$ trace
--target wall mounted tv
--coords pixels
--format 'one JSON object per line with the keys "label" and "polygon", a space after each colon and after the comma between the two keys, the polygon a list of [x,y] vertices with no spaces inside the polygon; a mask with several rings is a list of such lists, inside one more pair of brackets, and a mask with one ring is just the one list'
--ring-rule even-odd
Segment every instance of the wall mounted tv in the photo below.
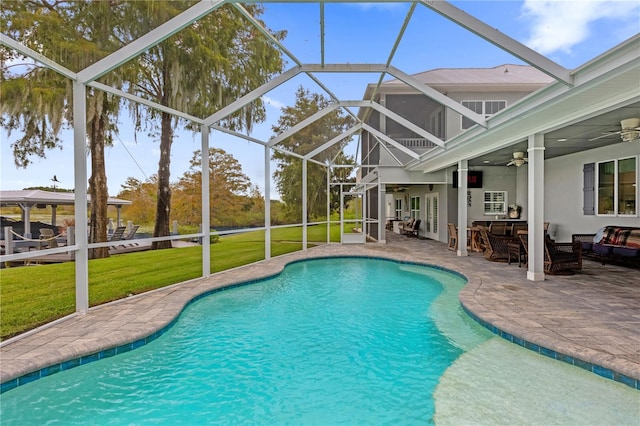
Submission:
{"label": "wall mounted tv", "polygon": [[[482,188],[483,180],[483,171],[468,171],[467,182],[467,188]],[[453,171],[453,188],[458,188],[458,170]]]}

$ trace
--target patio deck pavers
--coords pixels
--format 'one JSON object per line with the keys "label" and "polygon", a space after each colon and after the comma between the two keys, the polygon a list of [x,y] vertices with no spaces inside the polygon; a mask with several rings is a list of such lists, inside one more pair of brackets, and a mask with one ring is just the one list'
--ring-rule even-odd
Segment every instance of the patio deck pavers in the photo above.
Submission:
{"label": "patio deck pavers", "polygon": [[344,245],[325,245],[194,280],[93,308],[85,315],[73,315],[40,329],[3,343],[0,349],[0,382],[6,382],[46,367],[143,339],[170,324],[190,300],[204,292],[238,282],[249,281],[279,273],[289,262],[302,259],[330,256],[367,256],[438,265],[463,273],[470,281],[460,293],[460,301],[475,316],[518,338],[571,357],[609,369],[640,381],[640,274],[638,270],[586,261],[582,271],[572,276],[548,276],[544,282],[526,281],[526,270],[515,265],[486,261],[481,254],[472,253],[467,257],[457,257],[444,243],[389,234],[386,244]]}

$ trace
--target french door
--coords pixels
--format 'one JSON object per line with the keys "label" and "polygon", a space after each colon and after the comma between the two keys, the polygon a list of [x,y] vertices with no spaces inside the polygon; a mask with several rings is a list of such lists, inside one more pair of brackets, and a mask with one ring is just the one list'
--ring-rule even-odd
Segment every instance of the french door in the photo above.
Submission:
{"label": "french door", "polygon": [[425,237],[436,240],[440,239],[439,238],[439,228],[438,224],[439,216],[439,201],[437,193],[430,193],[425,195]]}

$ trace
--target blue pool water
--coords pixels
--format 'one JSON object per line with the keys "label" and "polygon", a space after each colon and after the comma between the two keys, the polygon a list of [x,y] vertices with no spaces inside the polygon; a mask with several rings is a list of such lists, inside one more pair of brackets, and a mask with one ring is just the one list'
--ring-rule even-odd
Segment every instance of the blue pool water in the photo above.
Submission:
{"label": "blue pool water", "polygon": [[[444,311],[443,294],[456,294],[465,281],[458,276],[441,270],[374,259],[335,258],[294,263],[275,278],[213,294],[190,305],[172,328],[160,338],[136,350],[58,373],[6,392],[1,397],[2,424],[142,424],[151,423],[174,424],[428,424],[433,422],[434,406],[432,395],[443,373],[472,341],[473,346],[487,339],[485,334],[471,323],[465,330],[464,315],[456,305],[447,307],[455,321],[445,320],[434,311]],[[439,329],[455,328],[465,344]]]}

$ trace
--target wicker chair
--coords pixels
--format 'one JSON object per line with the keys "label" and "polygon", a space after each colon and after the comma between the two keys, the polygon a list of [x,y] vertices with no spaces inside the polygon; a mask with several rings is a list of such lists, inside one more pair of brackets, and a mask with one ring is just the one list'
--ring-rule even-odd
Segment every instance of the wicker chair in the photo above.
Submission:
{"label": "wicker chair", "polygon": [[545,252],[544,269],[545,273],[552,274],[568,271],[581,270],[582,268],[582,262],[581,243],[577,242],[567,243],[556,243],[545,237]]}
{"label": "wicker chair", "polygon": [[491,222],[490,226],[489,227],[489,233],[490,233],[497,236],[503,236],[508,234],[508,231],[512,230],[511,229],[511,227],[507,225],[507,222]]}
{"label": "wicker chair", "polygon": [[510,257],[509,248],[508,244],[513,240],[511,238],[502,236],[495,235],[483,229],[484,230],[480,230],[481,239],[484,246],[484,252],[485,258],[491,261],[509,261]]}
{"label": "wicker chair", "polygon": [[[546,236],[544,240],[545,246],[544,269],[545,274],[555,274],[569,272],[582,269],[582,249],[580,241],[569,243],[556,243]],[[519,237],[526,253],[528,258],[528,233],[520,231]]]}

